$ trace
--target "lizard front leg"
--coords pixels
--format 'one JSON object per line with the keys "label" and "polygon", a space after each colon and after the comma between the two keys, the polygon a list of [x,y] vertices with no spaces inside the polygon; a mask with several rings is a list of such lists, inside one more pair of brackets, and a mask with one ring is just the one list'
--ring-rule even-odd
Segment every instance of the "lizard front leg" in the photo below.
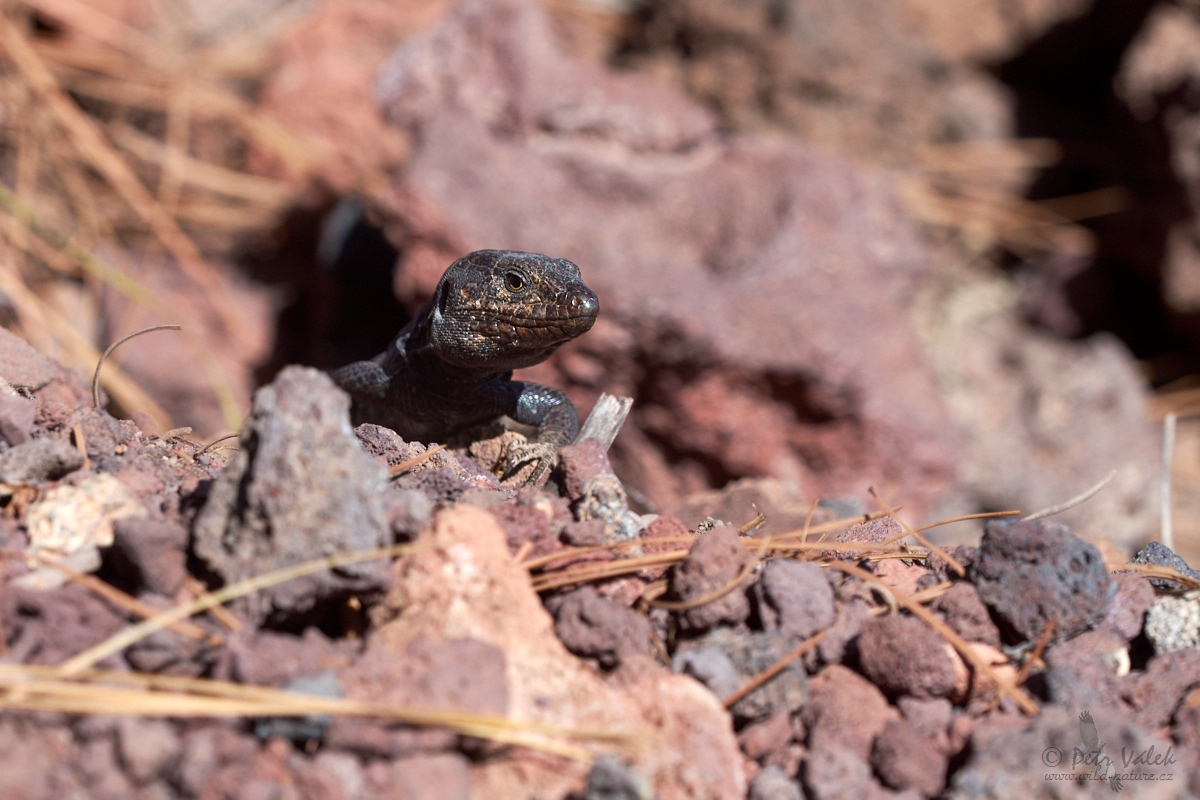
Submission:
{"label": "lizard front leg", "polygon": [[577,409],[565,394],[559,390],[534,383],[513,382],[509,385],[516,393],[515,409],[509,414],[519,423],[538,426],[538,441],[511,447],[503,469],[510,474],[526,463],[537,460],[538,464],[525,483],[531,486],[539,485],[558,462],[558,448],[573,441],[579,430],[579,418]]}

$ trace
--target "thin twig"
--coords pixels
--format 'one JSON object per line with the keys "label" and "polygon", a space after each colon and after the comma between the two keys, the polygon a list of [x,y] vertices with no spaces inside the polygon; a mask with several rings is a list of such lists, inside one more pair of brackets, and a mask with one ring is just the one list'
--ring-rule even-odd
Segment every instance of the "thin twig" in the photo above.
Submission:
{"label": "thin twig", "polygon": [[271,687],[245,685],[202,678],[93,670],[82,673],[74,679],[64,680],[53,667],[0,664],[0,706],[38,711],[56,711],[79,714],[129,714],[164,717],[242,717],[328,715],[390,719],[409,725],[442,727],[467,735],[515,744],[586,761],[592,759],[588,749],[554,739],[636,746],[641,738],[638,733],[580,728],[457,711],[393,705],[347,698],[320,697]]}
{"label": "thin twig", "polygon": [[1117,469],[1112,469],[1105,478],[1086,491],[1062,503],[1030,514],[1022,518],[1021,522],[1038,520],[1064,512],[1085,502],[1098,493],[1119,474]]}
{"label": "thin twig", "polygon": [[[0,286],[25,324],[32,322],[48,331],[62,346],[71,362],[81,368],[92,368],[100,359],[100,354],[90,341],[76,330],[68,319],[29,289],[8,259],[0,257]],[[160,429],[171,426],[170,417],[116,365],[111,365],[106,374],[105,383],[111,394],[120,400],[123,407],[145,409]],[[4,201],[6,191],[0,182],[0,207]]]}
{"label": "thin twig", "polygon": [[[985,675],[994,683],[1000,693],[1009,695],[1028,716],[1035,716],[1038,712],[1038,707],[1035,701],[1010,682],[1001,677],[984,658],[979,655],[964,638],[952,629],[948,625],[910,596],[893,590],[894,598],[911,613],[932,628],[956,650],[976,671]],[[850,563],[836,561],[827,565],[865,582],[876,580],[876,576]]]}
{"label": "thin twig", "polygon": [[81,424],[77,423],[73,425],[72,430],[76,448],[83,459],[83,469],[87,470],[91,468],[85,437]]}
{"label": "thin twig", "polygon": [[1036,644],[1034,649],[1018,673],[1015,682],[1018,686],[1023,684],[1027,679],[1032,670],[1040,659],[1053,634],[1057,620],[1053,618],[1051,618],[1044,629]]}
{"label": "thin twig", "polygon": [[818,500],[814,499],[811,503],[806,515],[804,524],[801,535],[801,542],[806,544],[807,542],[812,519],[818,504]]}
{"label": "thin twig", "polygon": [[516,552],[513,557],[514,562],[519,565],[529,554],[533,550],[534,544],[532,539],[523,543]]}
{"label": "thin twig", "polygon": [[898,516],[896,511],[883,499],[873,487],[869,487],[868,491],[874,499],[882,505],[888,516],[892,517],[902,528],[903,534],[885,539],[881,544],[888,544],[909,534],[920,543],[938,556],[961,576],[966,574],[965,568],[945,550],[933,543],[919,531],[914,529]]}
{"label": "thin twig", "polygon": [[766,521],[766,517],[756,505],[752,503],[752,508],[756,511],[756,516],[738,528],[739,534],[745,535],[761,527]]}
{"label": "thin twig", "polygon": [[222,436],[212,441],[199,450],[196,454],[196,456],[202,455],[215,445],[223,441],[233,438],[236,438],[241,434],[237,433],[231,433]]}
{"label": "thin twig", "polygon": [[650,604],[672,611],[683,611],[702,606],[719,599],[737,588],[759,565],[767,548],[771,543],[770,537],[763,537],[753,557],[734,578],[715,590],[705,595],[685,601],[670,601],[652,600]]}
{"label": "thin twig", "polygon": [[930,523],[914,529],[915,531],[920,532],[945,525],[968,520],[1020,515],[1020,510],[1006,510],[1004,511],[972,513]]}
{"label": "thin twig", "polygon": [[1175,443],[1177,414],[1169,411],[1164,417],[1162,447],[1162,455],[1160,485],[1160,512],[1161,516],[1160,529],[1160,540],[1163,545],[1174,551],[1171,499],[1173,451]]}
{"label": "thin twig", "polygon": [[1174,581],[1190,589],[1200,588],[1200,581],[1195,578],[1181,573],[1176,569],[1162,565],[1146,564],[1128,562],[1117,566],[1110,565],[1109,572],[1135,572],[1147,578],[1161,578]]}
{"label": "thin twig", "polygon": [[412,468],[426,461],[439,452],[445,449],[446,444],[437,444],[419,455],[397,464],[389,468],[389,476],[395,477]]}
{"label": "thin twig", "polygon": [[115,342],[106,349],[100,357],[94,372],[91,387],[94,408],[100,408],[99,391],[99,378],[102,365],[114,350],[122,344],[142,334],[162,330],[182,330],[181,326],[172,324],[154,326],[136,331],[125,336]]}

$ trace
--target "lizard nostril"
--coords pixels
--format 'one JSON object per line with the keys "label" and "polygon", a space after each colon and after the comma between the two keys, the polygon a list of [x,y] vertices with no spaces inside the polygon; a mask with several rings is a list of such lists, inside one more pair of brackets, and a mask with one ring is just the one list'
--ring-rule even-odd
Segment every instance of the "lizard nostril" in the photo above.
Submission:
{"label": "lizard nostril", "polygon": [[574,293],[571,299],[572,306],[578,311],[581,316],[596,316],[599,310],[598,299],[594,293],[585,287],[582,287]]}

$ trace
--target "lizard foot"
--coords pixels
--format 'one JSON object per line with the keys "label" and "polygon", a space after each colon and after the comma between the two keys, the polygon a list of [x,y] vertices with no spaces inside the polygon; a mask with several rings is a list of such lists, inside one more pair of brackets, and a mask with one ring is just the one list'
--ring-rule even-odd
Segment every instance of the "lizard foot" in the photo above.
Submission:
{"label": "lizard foot", "polygon": [[526,479],[523,485],[536,487],[542,485],[548,477],[550,471],[558,462],[558,449],[557,445],[545,442],[531,442],[519,444],[514,443],[509,447],[504,461],[503,470],[505,475],[511,475],[530,462],[537,461],[537,465]]}

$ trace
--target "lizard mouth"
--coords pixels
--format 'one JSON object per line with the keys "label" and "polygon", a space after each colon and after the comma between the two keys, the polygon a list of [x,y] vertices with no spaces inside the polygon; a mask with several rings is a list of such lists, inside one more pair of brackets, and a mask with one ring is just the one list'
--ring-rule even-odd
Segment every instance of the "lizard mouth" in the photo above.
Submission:
{"label": "lizard mouth", "polygon": [[533,317],[496,315],[482,325],[478,326],[477,330],[490,338],[514,344],[526,343],[538,345],[555,342],[563,342],[582,334],[592,327],[596,316],[570,316],[541,318]]}

